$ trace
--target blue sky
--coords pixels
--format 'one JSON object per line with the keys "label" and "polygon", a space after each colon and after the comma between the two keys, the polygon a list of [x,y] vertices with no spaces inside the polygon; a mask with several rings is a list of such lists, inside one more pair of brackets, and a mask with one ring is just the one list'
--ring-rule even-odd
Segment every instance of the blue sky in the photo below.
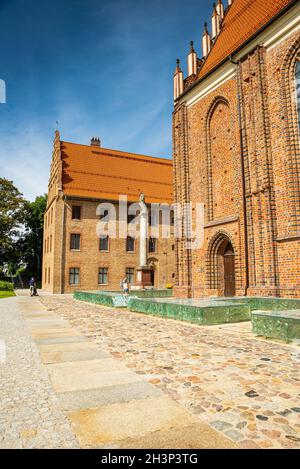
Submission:
{"label": "blue sky", "polygon": [[189,50],[189,40],[194,39],[196,49],[200,53],[203,23],[210,20],[213,2],[209,0],[139,0],[0,0],[0,78],[6,82],[6,104],[0,104],[0,176],[10,178],[28,199],[32,199],[37,195],[46,192],[54,131],[58,120],[62,139],[79,143],[88,144],[93,135],[100,136],[103,147],[171,158],[172,144],[173,73],[177,56],[183,60],[182,66],[186,70],[186,56]]}

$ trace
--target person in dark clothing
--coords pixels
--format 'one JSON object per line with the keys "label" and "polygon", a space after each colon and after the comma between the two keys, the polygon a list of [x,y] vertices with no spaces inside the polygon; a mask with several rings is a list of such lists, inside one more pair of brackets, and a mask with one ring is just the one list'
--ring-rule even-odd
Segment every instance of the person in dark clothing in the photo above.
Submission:
{"label": "person in dark clothing", "polygon": [[29,282],[30,290],[30,296],[38,296],[37,290],[36,287],[36,283],[34,277],[32,277]]}

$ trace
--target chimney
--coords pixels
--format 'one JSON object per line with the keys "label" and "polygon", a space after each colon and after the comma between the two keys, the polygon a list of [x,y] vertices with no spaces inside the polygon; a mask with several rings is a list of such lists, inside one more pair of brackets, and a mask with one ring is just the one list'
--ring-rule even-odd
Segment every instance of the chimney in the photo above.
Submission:
{"label": "chimney", "polygon": [[194,49],[193,45],[194,45],[193,41],[191,41],[190,44],[191,47],[190,52],[188,56],[188,76],[195,75],[197,72],[197,55]]}
{"label": "chimney", "polygon": [[99,138],[97,137],[92,137],[90,145],[93,146],[97,147],[101,147],[101,142]]}
{"label": "chimney", "polygon": [[205,58],[209,53],[211,49],[211,45],[212,43],[210,35],[207,28],[207,23],[205,23],[204,26],[204,31],[202,39],[202,45],[203,57]]}
{"label": "chimney", "polygon": [[183,73],[181,70],[180,65],[180,61],[181,60],[177,59],[177,66],[174,75],[174,101],[182,94],[183,90],[184,83],[182,82],[184,81],[183,77]]}
{"label": "chimney", "polygon": [[228,6],[232,6],[231,5],[233,2],[233,0],[228,0]]}
{"label": "chimney", "polygon": [[213,6],[212,23],[212,39],[215,39],[218,34],[219,34],[220,30],[220,17],[218,14],[216,5],[214,2]]}
{"label": "chimney", "polygon": [[219,16],[219,22],[221,23],[222,19],[223,21],[224,15],[224,6],[222,2],[222,0],[218,0],[216,7],[217,12]]}

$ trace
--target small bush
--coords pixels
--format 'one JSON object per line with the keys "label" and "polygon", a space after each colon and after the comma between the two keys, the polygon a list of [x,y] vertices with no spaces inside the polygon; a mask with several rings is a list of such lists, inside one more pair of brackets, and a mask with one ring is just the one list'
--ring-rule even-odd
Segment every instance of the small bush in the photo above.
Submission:
{"label": "small bush", "polygon": [[0,291],[12,291],[14,290],[13,285],[11,282],[4,281],[0,281]]}
{"label": "small bush", "polygon": [[15,296],[15,293],[10,291],[0,291],[0,299],[7,298]]}

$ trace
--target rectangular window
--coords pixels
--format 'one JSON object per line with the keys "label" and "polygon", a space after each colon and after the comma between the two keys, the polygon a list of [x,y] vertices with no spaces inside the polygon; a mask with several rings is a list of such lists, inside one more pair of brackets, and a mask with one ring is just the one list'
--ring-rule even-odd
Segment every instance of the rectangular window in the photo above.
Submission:
{"label": "rectangular window", "polygon": [[69,271],[69,284],[72,285],[79,285],[79,279],[80,269],[78,268],[70,268]]}
{"label": "rectangular window", "polygon": [[104,267],[100,268],[99,267],[98,278],[98,284],[100,285],[104,285],[108,284],[108,268],[102,268]]}
{"label": "rectangular window", "polygon": [[157,210],[153,210],[149,212],[148,218],[148,222],[149,226],[157,227],[159,224],[160,216],[160,212],[157,211]]}
{"label": "rectangular window", "polygon": [[170,225],[173,226],[174,226],[175,220],[175,214],[174,210],[171,210],[170,213]]}
{"label": "rectangular window", "polygon": [[135,246],[135,242],[134,238],[133,238],[129,236],[128,235],[126,242],[126,251],[129,252],[134,252]]}
{"label": "rectangular window", "polygon": [[80,234],[71,234],[70,241],[70,249],[73,250],[80,250]]}
{"label": "rectangular window", "polygon": [[133,284],[134,282],[134,272],[135,272],[134,268],[129,267],[127,268],[126,269],[126,277],[129,284]]}
{"label": "rectangular window", "polygon": [[99,244],[99,250],[102,251],[108,251],[109,249],[109,237],[107,236],[105,237],[100,237]]}
{"label": "rectangular window", "polygon": [[81,218],[81,206],[72,206],[72,219],[75,220],[80,220]]}
{"label": "rectangular window", "polygon": [[157,242],[156,238],[149,238],[149,253],[155,253],[156,251],[156,240]]}

